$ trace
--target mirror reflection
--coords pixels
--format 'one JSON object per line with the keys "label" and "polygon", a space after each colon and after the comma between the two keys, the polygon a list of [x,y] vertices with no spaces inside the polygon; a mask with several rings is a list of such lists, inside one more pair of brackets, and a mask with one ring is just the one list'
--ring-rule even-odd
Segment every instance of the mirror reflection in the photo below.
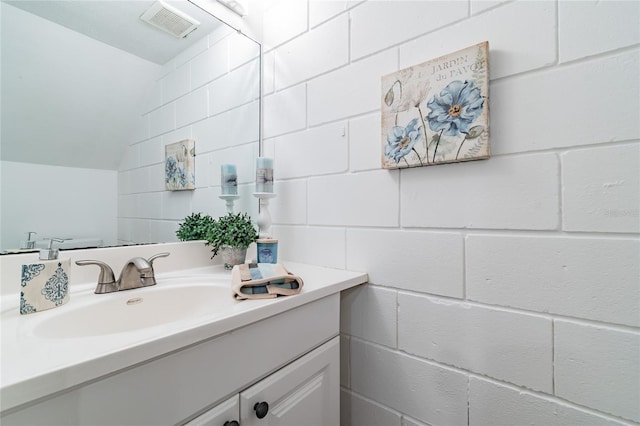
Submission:
{"label": "mirror reflection", "polygon": [[[0,151],[0,250],[12,252],[24,247],[30,231],[36,248],[42,247],[45,239],[54,237],[66,240],[55,247],[67,248],[175,241],[178,223],[192,212],[202,211],[216,217],[226,213],[224,201],[220,200],[220,164],[237,164],[240,201],[236,201],[236,209],[257,216],[257,201],[251,196],[260,136],[260,44],[227,26],[188,0],[161,2],[165,7],[187,21],[177,37],[139,19],[157,1],[17,1],[1,0],[2,71],[2,119]],[[168,190],[165,186],[166,146],[185,140],[194,140],[195,164],[193,168],[195,190]]]}

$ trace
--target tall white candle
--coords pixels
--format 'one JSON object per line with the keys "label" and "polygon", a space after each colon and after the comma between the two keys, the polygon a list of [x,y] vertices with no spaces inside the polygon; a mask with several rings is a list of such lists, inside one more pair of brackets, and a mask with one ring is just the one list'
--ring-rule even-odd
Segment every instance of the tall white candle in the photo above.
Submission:
{"label": "tall white candle", "polygon": [[221,193],[224,195],[237,195],[237,175],[236,166],[232,164],[221,164],[221,176],[222,188]]}
{"label": "tall white candle", "polygon": [[261,193],[269,193],[273,192],[273,159],[265,157],[258,157],[256,163],[256,192]]}

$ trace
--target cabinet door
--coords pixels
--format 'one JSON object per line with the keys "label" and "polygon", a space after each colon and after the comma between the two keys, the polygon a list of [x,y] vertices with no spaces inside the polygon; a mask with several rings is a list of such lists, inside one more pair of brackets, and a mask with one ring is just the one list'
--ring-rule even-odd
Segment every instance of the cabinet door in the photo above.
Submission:
{"label": "cabinet door", "polygon": [[242,426],[338,426],[340,421],[339,404],[339,336],[278,371],[240,394],[240,414]]}
{"label": "cabinet door", "polygon": [[232,396],[233,397],[209,410],[198,417],[185,424],[185,426],[239,426],[239,395]]}

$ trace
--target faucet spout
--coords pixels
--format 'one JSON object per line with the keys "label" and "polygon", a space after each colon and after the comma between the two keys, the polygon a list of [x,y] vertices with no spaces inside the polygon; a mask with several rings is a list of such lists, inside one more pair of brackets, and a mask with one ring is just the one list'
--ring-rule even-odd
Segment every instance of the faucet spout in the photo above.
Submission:
{"label": "faucet spout", "polygon": [[146,286],[155,285],[156,283],[153,269],[149,261],[141,257],[136,257],[129,260],[122,270],[119,278],[117,282],[119,290],[126,290]]}

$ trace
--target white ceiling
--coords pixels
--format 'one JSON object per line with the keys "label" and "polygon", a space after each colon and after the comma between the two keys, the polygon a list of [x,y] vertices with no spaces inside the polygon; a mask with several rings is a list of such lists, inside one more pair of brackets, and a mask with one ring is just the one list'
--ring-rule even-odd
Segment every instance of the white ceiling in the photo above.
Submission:
{"label": "white ceiling", "polygon": [[186,38],[179,39],[138,19],[155,0],[36,0],[2,0],[1,16],[2,94],[1,159],[8,161],[98,169],[117,170],[126,146],[136,141],[140,112],[144,110],[155,82],[161,75],[163,65],[193,44],[224,24],[186,0],[166,1],[202,24]]}
{"label": "white ceiling", "polygon": [[152,62],[162,65],[197,41],[215,30],[222,22],[187,0],[162,0],[167,4],[194,18],[200,22],[200,26],[185,38],[179,39],[138,19],[156,0],[1,0],[4,2],[102,42]]}

